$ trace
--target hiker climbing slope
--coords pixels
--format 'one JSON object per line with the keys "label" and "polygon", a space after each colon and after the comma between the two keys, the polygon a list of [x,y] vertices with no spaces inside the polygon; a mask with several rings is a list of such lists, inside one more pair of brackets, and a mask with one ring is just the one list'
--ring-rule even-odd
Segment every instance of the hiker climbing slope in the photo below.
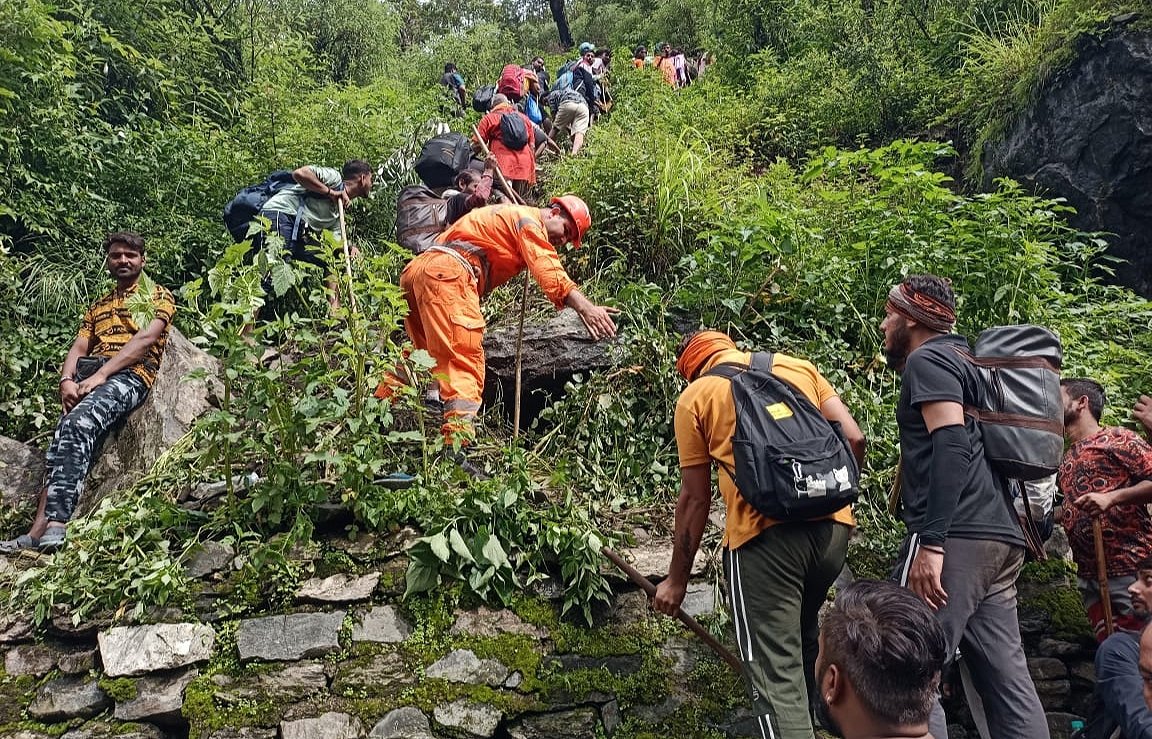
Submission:
{"label": "hiker climbing slope", "polygon": [[[578,248],[592,222],[585,202],[572,194],[553,199],[549,208],[506,205],[489,206],[470,212],[441,234],[435,245],[413,259],[401,274],[400,285],[410,309],[404,326],[415,347],[426,350],[433,358],[445,415],[442,432],[449,443],[467,444],[472,434],[472,422],[481,407],[485,368],[482,340],[486,323],[480,309],[480,299],[527,268],[548,299],[558,308],[569,306],[579,313],[595,340],[615,336],[614,309],[595,305],[578,289],[561,264],[556,248],[568,241]],[[399,378],[390,378],[377,389],[377,397],[387,398]]]}
{"label": "hiker climbing slope", "polygon": [[[818,647],[819,611],[844,563],[849,538],[855,521],[849,504],[854,497],[851,480],[864,455],[865,437],[833,388],[809,361],[778,354],[769,355],[763,368],[759,362],[764,356],[739,351],[730,337],[718,331],[701,331],[684,338],[677,353],[676,370],[690,383],[675,404],[675,432],[682,477],[668,578],[659,585],[652,604],[656,611],[673,616],[684,599],[692,564],[707,522],[712,499],[711,470],[714,462],[719,468],[719,487],[726,509],[723,558],[746,687],[761,739],[811,739],[813,732],[809,709]],[[733,439],[745,428],[740,419],[746,408],[765,408],[766,424],[773,424],[794,439],[814,439],[837,450],[832,479],[813,469],[808,471],[829,494],[811,497],[826,508],[811,515],[789,518],[779,512],[770,518],[739,471]],[[779,386],[787,395],[769,400],[758,396],[737,410],[735,395],[738,367],[768,375],[739,372],[763,387]],[[834,435],[833,421],[840,423],[847,442]],[[768,447],[749,442],[746,447],[768,452]]]}
{"label": "hiker climbing slope", "polygon": [[[957,302],[949,281],[933,275],[911,275],[891,289],[881,327],[887,361],[902,377],[896,417],[900,437],[902,516],[909,534],[901,548],[895,576],[935,610],[948,638],[950,660],[963,641],[965,663],[971,667],[975,688],[983,704],[992,738],[1001,739],[1047,739],[1050,732],[1026,662],[1020,635],[1015,584],[1024,560],[1025,541],[1006,493],[1007,479],[991,467],[979,423],[965,408],[981,408],[981,380],[974,365],[959,353],[971,351],[965,338],[954,333]],[[936,702],[930,724],[932,734],[939,739],[948,737],[944,709]]]}
{"label": "hiker climbing slope", "polygon": [[536,182],[535,134],[532,121],[522,113],[501,93],[493,97],[493,107],[479,122],[476,129],[478,136],[490,150],[501,171],[523,198]]}

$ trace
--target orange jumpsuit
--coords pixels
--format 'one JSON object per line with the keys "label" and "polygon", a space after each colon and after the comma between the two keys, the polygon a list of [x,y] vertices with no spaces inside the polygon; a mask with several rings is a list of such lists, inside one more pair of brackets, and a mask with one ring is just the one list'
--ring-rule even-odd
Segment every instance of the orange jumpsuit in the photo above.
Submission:
{"label": "orange jumpsuit", "polygon": [[[414,258],[401,273],[400,285],[410,310],[404,326],[415,347],[426,350],[436,362],[433,372],[438,376],[441,400],[444,404],[444,434],[449,443],[459,431],[467,435],[481,404],[485,373],[485,364],[482,344],[485,321],[480,309],[480,299],[527,268],[550,301],[559,309],[575,285],[566,272],[549,240],[538,208],[500,204],[477,209],[460,218],[438,237],[437,244]],[[377,394],[388,394],[383,385]]]}

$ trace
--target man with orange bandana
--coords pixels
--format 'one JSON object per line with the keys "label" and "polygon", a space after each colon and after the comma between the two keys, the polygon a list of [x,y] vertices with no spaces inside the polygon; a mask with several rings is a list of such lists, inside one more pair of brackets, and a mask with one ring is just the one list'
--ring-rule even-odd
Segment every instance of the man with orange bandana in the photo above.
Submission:
{"label": "man with orange bandana", "polygon": [[[568,241],[578,248],[592,221],[585,202],[572,194],[552,199],[549,208],[508,205],[487,206],[468,213],[441,234],[434,245],[413,259],[404,270],[399,282],[410,309],[404,326],[415,347],[426,350],[436,362],[433,372],[439,377],[439,391],[444,410],[443,431],[446,441],[467,444],[474,418],[480,409],[484,384],[485,366],[482,343],[485,321],[480,309],[480,299],[527,268],[548,298],[557,308],[572,307],[581,317],[595,340],[615,336],[616,328],[611,316],[619,311],[594,304],[578,289],[561,264],[556,248]],[[390,395],[388,381],[377,390],[378,398]]]}
{"label": "man with orange bandana", "polygon": [[[762,739],[813,739],[811,707],[817,705],[814,668],[818,650],[819,610],[844,563],[849,537],[856,520],[847,506],[824,518],[783,524],[763,516],[743,499],[728,471],[735,467],[732,440],[736,427],[736,411],[729,379],[703,374],[723,363],[750,364],[751,354],[739,351],[730,337],[718,331],[701,331],[686,337],[678,349],[676,368],[690,383],[678,399],[675,411],[675,430],[683,482],[676,509],[672,557],[668,576],[658,587],[652,604],[656,611],[674,616],[684,598],[693,562],[707,522],[711,501],[711,465],[718,463],[720,491],[727,509],[724,539],[724,563],[738,647],[744,666],[744,679]],[[857,463],[862,466],[866,441],[855,420],[830,384],[809,361],[774,353],[771,373],[810,400],[829,421],[839,422]]]}

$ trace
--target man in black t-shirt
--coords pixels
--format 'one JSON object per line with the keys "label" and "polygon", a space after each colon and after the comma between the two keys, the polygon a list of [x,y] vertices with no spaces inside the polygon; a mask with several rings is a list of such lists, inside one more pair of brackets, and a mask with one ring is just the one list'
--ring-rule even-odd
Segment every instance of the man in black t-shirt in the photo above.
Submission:
{"label": "man in black t-shirt", "polygon": [[[1027,667],[1019,633],[1015,584],[1024,556],[1024,541],[1006,492],[1007,481],[995,474],[984,456],[979,425],[963,408],[980,404],[981,392],[975,369],[960,353],[970,350],[966,339],[951,332],[955,322],[955,298],[949,282],[931,274],[908,277],[890,291],[881,328],[887,362],[901,374],[901,392],[896,412],[900,435],[903,518],[909,533],[900,554],[895,576],[934,609],[948,639],[949,655],[960,649],[978,696],[970,696],[970,703],[983,703],[989,735],[998,739],[1048,739],[1047,723]],[[947,739],[946,716],[937,702],[929,725],[935,739]]]}

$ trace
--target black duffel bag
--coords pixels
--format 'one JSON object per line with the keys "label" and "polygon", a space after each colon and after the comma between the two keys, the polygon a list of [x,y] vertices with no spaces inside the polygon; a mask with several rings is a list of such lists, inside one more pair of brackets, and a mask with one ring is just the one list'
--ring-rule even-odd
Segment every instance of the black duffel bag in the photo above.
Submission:
{"label": "black duffel bag", "polygon": [[434,189],[452,186],[457,175],[468,167],[472,154],[470,143],[464,135],[453,131],[434,137],[424,144],[421,153],[414,166],[416,173],[427,186]]}

